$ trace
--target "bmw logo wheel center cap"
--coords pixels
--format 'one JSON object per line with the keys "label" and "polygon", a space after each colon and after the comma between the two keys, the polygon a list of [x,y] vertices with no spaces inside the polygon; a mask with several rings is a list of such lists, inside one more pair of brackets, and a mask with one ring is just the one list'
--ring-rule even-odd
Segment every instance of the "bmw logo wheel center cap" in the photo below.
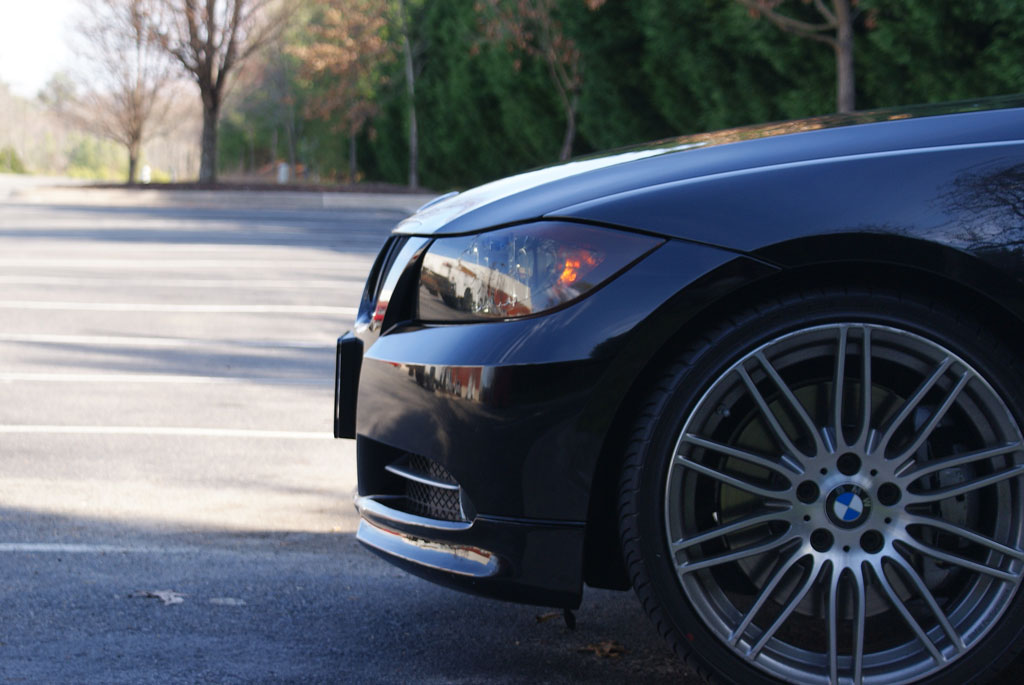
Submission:
{"label": "bmw logo wheel center cap", "polygon": [[854,528],[866,520],[871,507],[871,500],[863,489],[851,484],[847,484],[838,487],[832,491],[826,500],[826,510],[831,521],[836,525],[842,528]]}

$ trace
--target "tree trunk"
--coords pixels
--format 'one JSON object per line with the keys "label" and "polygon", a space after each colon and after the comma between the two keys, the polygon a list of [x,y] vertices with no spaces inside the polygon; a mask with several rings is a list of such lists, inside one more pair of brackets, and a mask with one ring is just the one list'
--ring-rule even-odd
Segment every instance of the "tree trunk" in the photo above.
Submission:
{"label": "tree trunk", "polygon": [[407,9],[405,0],[401,0],[400,7],[403,45],[409,114],[409,161],[408,184],[411,189],[419,188],[418,173],[418,127],[415,104],[415,76],[411,43],[409,37],[409,25],[406,13]]}
{"label": "tree trunk", "polygon": [[294,127],[294,120],[285,125],[286,139],[289,164],[294,178],[295,171],[297,166],[296,149]]}
{"label": "tree trunk", "polygon": [[357,155],[357,133],[354,128],[350,131],[349,144],[349,183],[355,183],[357,179],[358,168]]}
{"label": "tree trunk", "polygon": [[140,146],[137,142],[132,144],[128,145],[129,161],[129,165],[127,183],[129,185],[136,185],[138,163],[140,152]]}
{"label": "tree trunk", "polygon": [[836,57],[837,97],[837,111],[844,113],[855,111],[854,41],[853,24],[849,0],[834,0],[833,5],[837,21],[837,27],[835,49]]}
{"label": "tree trunk", "polygon": [[219,120],[219,103],[211,103],[204,98],[203,124],[201,142],[201,154],[199,178],[199,184],[211,184],[216,182],[218,120]]}
{"label": "tree trunk", "polygon": [[578,96],[573,93],[565,106],[566,126],[559,158],[560,161],[566,161],[571,158],[576,131],[576,125],[575,116],[578,103]]}

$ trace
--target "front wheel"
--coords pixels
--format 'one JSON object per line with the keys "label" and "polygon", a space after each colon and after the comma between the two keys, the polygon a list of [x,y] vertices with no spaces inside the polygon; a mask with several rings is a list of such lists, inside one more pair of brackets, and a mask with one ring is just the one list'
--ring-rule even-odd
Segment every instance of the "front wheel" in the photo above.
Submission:
{"label": "front wheel", "polygon": [[958,313],[894,295],[843,291],[795,297],[737,315],[689,346],[661,379],[637,421],[619,482],[622,545],[634,585],[647,611],[679,653],[705,673],[731,682],[882,683],[981,681],[999,672],[1018,651],[1024,626],[1021,581],[1024,570],[1024,440],[1021,430],[1023,380],[1015,353]]}

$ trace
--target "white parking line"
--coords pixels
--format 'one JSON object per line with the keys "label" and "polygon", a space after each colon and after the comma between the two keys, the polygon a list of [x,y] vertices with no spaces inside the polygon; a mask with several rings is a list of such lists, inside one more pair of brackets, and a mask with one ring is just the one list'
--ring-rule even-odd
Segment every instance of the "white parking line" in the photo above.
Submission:
{"label": "white parking line", "polygon": [[276,313],[299,314],[332,314],[354,316],[359,312],[356,307],[342,307],[311,305],[239,305],[217,304],[174,304],[152,303],[107,303],[9,300],[0,302],[0,309],[52,310],[73,311],[147,312],[228,313]]}
{"label": "white parking line", "polygon": [[[205,546],[181,546],[92,544],[76,543],[9,542],[0,542],[0,553],[84,554],[199,554],[204,556],[219,555],[231,556],[250,555],[261,555],[265,553],[260,548],[241,548],[227,549]],[[277,549],[274,553],[303,553],[301,549]]]}
{"label": "white parking line", "polygon": [[222,347],[233,347],[275,349],[335,349],[335,340],[318,341],[221,339],[205,339],[161,337],[109,336],[80,335],[0,333],[0,343],[19,343],[96,346],[112,346],[136,348]]}
{"label": "white parking line", "polygon": [[136,426],[79,426],[57,425],[0,425],[0,434],[62,434],[85,435],[122,435],[249,438],[299,440],[331,440],[334,436],[328,432],[312,432],[236,429],[200,428],[192,427]]}
{"label": "white parking line", "polygon": [[225,268],[294,268],[336,270],[340,263],[331,261],[246,259],[201,259],[107,258],[69,258],[27,257],[18,258],[0,257],[0,266],[25,267],[74,267],[85,268],[98,267],[106,269],[138,269],[150,271],[156,268],[208,268],[221,270]]}
{"label": "white parking line", "polygon": [[164,553],[168,552],[187,551],[183,549],[154,547],[125,547],[118,545],[74,545],[58,543],[0,543],[0,552],[37,552],[61,554],[116,554],[130,552]]}
{"label": "white parking line", "polygon": [[[0,284],[25,285],[101,286],[112,285],[122,288],[126,286],[234,289],[328,289],[337,290],[345,285],[346,279],[329,280],[247,279],[138,278],[79,277],[0,275]],[[362,268],[357,271],[353,270],[350,276],[357,277],[360,284],[366,275],[368,268]]]}
{"label": "white parking line", "polygon": [[93,544],[45,543],[20,543],[9,542],[0,544],[0,553],[9,552],[38,553],[85,554],[126,553],[182,553],[194,551],[194,548],[124,546]]}
{"label": "white parking line", "polygon": [[243,384],[310,386],[326,386],[333,387],[335,381],[331,378],[244,377],[156,374],[76,373],[53,373],[5,372],[0,374],[0,382],[44,382],[88,384],[93,383],[127,383],[202,385],[222,385]]}

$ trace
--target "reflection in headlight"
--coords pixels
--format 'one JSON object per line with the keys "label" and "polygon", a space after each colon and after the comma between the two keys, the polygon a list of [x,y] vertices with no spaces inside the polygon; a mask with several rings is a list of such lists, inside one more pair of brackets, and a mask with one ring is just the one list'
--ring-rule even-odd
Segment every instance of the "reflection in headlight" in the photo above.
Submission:
{"label": "reflection in headlight", "polygon": [[419,319],[429,321],[510,318],[541,312],[577,298],[610,277],[661,242],[655,238],[580,225],[549,222],[508,228],[475,235],[437,239],[424,256],[420,276]]}

